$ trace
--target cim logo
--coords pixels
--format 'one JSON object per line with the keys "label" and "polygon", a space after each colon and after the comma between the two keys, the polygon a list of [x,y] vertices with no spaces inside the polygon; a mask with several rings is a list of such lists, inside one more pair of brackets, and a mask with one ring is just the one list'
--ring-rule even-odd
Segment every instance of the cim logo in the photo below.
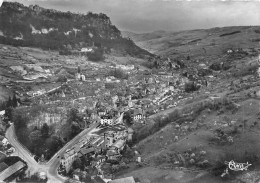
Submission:
{"label": "cim logo", "polygon": [[232,160],[229,162],[225,161],[225,164],[229,166],[227,167],[231,170],[236,171],[240,171],[247,170],[249,166],[253,165],[248,163],[249,162],[245,163],[237,163]]}

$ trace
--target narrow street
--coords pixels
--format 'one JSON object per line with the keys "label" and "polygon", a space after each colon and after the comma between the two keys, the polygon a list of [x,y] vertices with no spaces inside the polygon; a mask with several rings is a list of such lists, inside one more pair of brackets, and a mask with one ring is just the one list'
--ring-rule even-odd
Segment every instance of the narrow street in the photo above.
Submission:
{"label": "narrow street", "polygon": [[82,138],[85,136],[89,135],[94,131],[95,131],[99,123],[95,123],[89,128],[84,130],[70,141],[61,149],[46,163],[46,168],[48,168],[48,175],[51,175],[51,177],[55,177],[57,179],[62,180],[60,179],[65,180],[63,177],[59,176],[59,174],[57,172],[58,166],[59,168],[60,161],[60,157],[62,157],[64,153],[65,153],[67,149],[69,149],[74,145]]}
{"label": "narrow street", "polygon": [[35,160],[31,154],[17,141],[16,136],[14,130],[14,126],[13,124],[7,129],[6,133],[6,137],[11,145],[15,148],[15,152],[14,155],[16,155],[20,157],[22,159],[27,162],[28,166],[28,171],[30,171],[30,174],[34,173],[41,167]]}
{"label": "narrow street", "polygon": [[95,123],[89,128],[84,130],[70,141],[61,149],[45,164],[38,164],[33,157],[30,152],[26,149],[16,140],[16,136],[14,130],[14,125],[12,124],[8,129],[6,132],[6,137],[11,145],[16,149],[15,153],[13,154],[18,156],[22,159],[27,162],[28,168],[28,170],[32,176],[33,172],[34,173],[42,171],[47,173],[48,181],[48,182],[53,183],[63,182],[67,179],[66,178],[59,175],[57,171],[58,168],[60,163],[60,157],[62,157],[66,151],[66,150],[70,148],[74,145],[83,137],[89,135],[93,132],[97,130],[98,129],[96,129],[99,124],[100,123]]}

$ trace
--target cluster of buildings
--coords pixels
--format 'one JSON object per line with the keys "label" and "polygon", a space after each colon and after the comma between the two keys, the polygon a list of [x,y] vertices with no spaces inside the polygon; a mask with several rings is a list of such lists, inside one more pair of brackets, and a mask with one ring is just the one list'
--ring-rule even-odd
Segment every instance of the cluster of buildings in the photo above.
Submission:
{"label": "cluster of buildings", "polygon": [[[63,105],[67,107],[72,106],[78,109],[79,113],[83,117],[84,121],[88,121],[88,123],[97,122],[107,130],[98,135],[83,138],[63,155],[60,160],[60,172],[69,172],[74,161],[79,158],[89,157],[86,159],[91,159],[90,165],[96,168],[102,173],[101,166],[105,161],[120,161],[121,153],[125,147],[127,142],[132,140],[133,136],[133,130],[124,124],[125,117],[126,113],[132,124],[137,123],[145,124],[148,116],[157,112],[164,106],[176,106],[175,102],[181,91],[181,87],[186,83],[185,77],[181,77],[177,74],[169,74],[163,71],[155,74],[148,73],[141,70],[136,71],[133,66],[126,66],[120,65],[116,67],[129,72],[139,72],[135,74],[130,74],[128,79],[118,79],[113,76],[109,76],[102,68],[96,70],[92,68],[92,70],[83,74],[80,70],[75,74],[75,78],[72,82],[68,81],[65,85],[55,89],[53,92],[60,90],[59,100],[65,102]],[[42,118],[46,119],[52,123],[52,121],[60,121],[61,117],[47,113],[42,115]],[[94,77],[95,72],[100,74]],[[35,95],[40,95],[45,92],[40,93]],[[93,93],[89,94],[90,90]]]}
{"label": "cluster of buildings", "polygon": [[[108,161],[117,161],[119,162],[127,142],[132,140],[133,136],[133,129],[125,126],[124,119],[125,114],[128,113],[131,123],[140,123],[145,124],[147,116],[149,115],[149,110],[153,110],[154,113],[158,111],[158,107],[166,102],[176,94],[177,95],[179,91],[176,86],[178,80],[179,85],[183,85],[184,80],[180,80],[177,76],[161,73],[158,75],[144,75],[140,78],[138,75],[128,80],[119,91],[114,92],[114,89],[99,88],[96,93],[96,97],[87,97],[83,100],[92,100],[83,105],[79,106],[80,111],[85,114],[85,119],[89,121],[94,121],[99,122],[101,126],[106,127],[105,131],[98,135],[83,138],[79,143],[75,145],[70,149],[67,150],[63,157],[61,157],[61,162],[60,171],[69,172],[74,161],[78,158],[88,157],[86,159],[91,159],[90,166],[95,167],[100,173],[101,177],[102,175],[101,165]],[[110,77],[105,79],[104,83],[109,82],[115,78]],[[101,78],[98,82],[102,82]]]}
{"label": "cluster of buildings", "polygon": [[[133,129],[126,129],[124,125],[120,125],[115,128],[112,127],[102,133],[98,135],[87,136],[83,138],[76,144],[72,148],[67,150],[63,156],[60,161],[61,165],[60,166],[60,171],[69,172],[73,163],[77,158],[90,157],[93,161],[90,162],[90,166],[97,167],[95,168],[100,169],[102,163],[108,160],[120,161],[121,153],[125,146],[127,141],[132,139]],[[105,154],[102,152],[106,152]]]}
{"label": "cluster of buildings", "polygon": [[13,180],[17,176],[12,176],[25,169],[26,169],[26,164],[24,162],[20,161],[17,162],[13,164],[14,165],[9,166],[5,163],[4,162],[0,163],[0,182],[9,182]]}

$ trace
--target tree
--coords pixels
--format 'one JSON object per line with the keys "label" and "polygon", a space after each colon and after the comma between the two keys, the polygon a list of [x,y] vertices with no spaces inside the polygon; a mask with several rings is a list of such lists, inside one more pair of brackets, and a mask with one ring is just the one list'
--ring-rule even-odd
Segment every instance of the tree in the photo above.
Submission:
{"label": "tree", "polygon": [[112,71],[111,70],[110,75],[111,75],[115,77],[116,78],[123,79],[127,79],[128,78],[128,74],[126,73],[121,69],[116,69]]}
{"label": "tree", "polygon": [[32,143],[33,147],[33,149],[38,148],[40,146],[41,146],[42,141],[41,138],[42,135],[40,130],[36,130],[32,132],[31,132],[29,136],[30,139]]}
{"label": "tree", "polygon": [[12,120],[13,109],[10,107],[9,107],[5,109],[5,113],[4,116],[6,121]]}
{"label": "tree", "polygon": [[155,60],[153,64],[156,69],[158,69],[158,62],[156,61]]}
{"label": "tree", "polygon": [[186,85],[184,87],[186,92],[192,92],[197,90],[201,87],[194,82],[188,82],[184,84]]}
{"label": "tree", "polygon": [[100,61],[104,59],[103,52],[104,52],[102,48],[99,48],[97,49],[93,52],[88,53],[87,56],[89,60],[94,61]]}
{"label": "tree", "polygon": [[24,115],[23,111],[20,111],[17,110],[13,111],[12,115],[12,119],[14,123],[15,128],[17,131],[22,128],[27,128],[27,121],[29,121],[29,118],[25,115]]}
{"label": "tree", "polygon": [[6,102],[1,102],[0,105],[0,111],[3,110],[7,109],[6,108]]}
{"label": "tree", "polygon": [[7,105],[5,106],[9,107],[13,107],[13,103],[11,97],[9,95],[9,98],[7,102]]}
{"label": "tree", "polygon": [[81,69],[79,65],[78,68],[78,73],[81,73]]}
{"label": "tree", "polygon": [[15,94],[13,94],[12,105],[14,108],[17,107],[18,103],[17,99]]}
{"label": "tree", "polygon": [[58,136],[52,135],[54,136],[52,136],[46,140],[46,147],[48,150],[48,154],[46,156],[47,160],[48,159],[54,155],[60,148],[61,146],[62,148],[62,142]]}
{"label": "tree", "polygon": [[68,124],[70,124],[74,121],[78,121],[79,120],[79,116],[78,115],[79,111],[75,108],[72,108],[72,110],[71,108],[67,114],[67,120]]}
{"label": "tree", "polygon": [[71,138],[75,137],[81,130],[80,131],[80,127],[78,123],[76,122],[72,122],[71,129]]}
{"label": "tree", "polygon": [[127,124],[129,124],[130,125],[132,121],[132,119],[130,111],[128,111],[124,113],[123,120],[125,120]]}
{"label": "tree", "polygon": [[15,128],[17,137],[21,143],[25,146],[30,149],[31,144],[30,139],[28,135],[29,131],[28,133],[28,128],[27,127],[23,127],[19,128],[19,129],[20,130],[16,129]]}
{"label": "tree", "polygon": [[45,123],[44,123],[41,129],[41,134],[43,138],[47,138],[49,135],[49,126]]}
{"label": "tree", "polygon": [[40,179],[38,173],[36,173],[32,175],[29,177],[28,178],[24,172],[21,176],[22,176],[21,179],[15,180],[18,182],[28,182],[29,183],[30,182],[35,183],[33,182],[41,183],[45,183],[48,181],[46,180]]}
{"label": "tree", "polygon": [[84,168],[84,166],[80,158],[76,158],[76,159],[72,164],[72,169],[77,170],[75,169],[80,168],[82,171]]}

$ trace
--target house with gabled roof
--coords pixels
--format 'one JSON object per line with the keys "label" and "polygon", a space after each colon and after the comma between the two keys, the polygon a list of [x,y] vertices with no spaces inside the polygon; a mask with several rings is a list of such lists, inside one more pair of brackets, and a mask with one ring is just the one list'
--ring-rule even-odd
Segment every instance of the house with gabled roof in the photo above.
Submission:
{"label": "house with gabled roof", "polygon": [[117,141],[112,145],[111,146],[107,152],[107,156],[109,160],[115,160],[117,161],[121,156],[121,152],[124,148],[126,143],[126,141],[122,139],[120,139]]}
{"label": "house with gabled roof", "polygon": [[7,182],[6,180],[14,174],[22,169],[23,169],[27,166],[26,165],[24,162],[20,161],[17,162],[5,169],[0,173],[0,182]]}
{"label": "house with gabled roof", "polygon": [[144,111],[140,108],[138,109],[134,109],[134,112],[133,117],[134,121],[138,122],[139,121],[143,120],[145,118]]}
{"label": "house with gabled roof", "polygon": [[86,156],[93,155],[95,152],[95,148],[93,147],[84,147],[80,149],[78,153],[78,157],[80,158],[84,156]]}
{"label": "house with gabled roof", "polygon": [[75,160],[77,157],[77,151],[73,148],[71,149],[66,150],[66,152],[65,153],[61,159],[61,161],[60,161],[62,166],[65,167],[66,172],[69,172],[70,168],[71,168],[72,164]]}
{"label": "house with gabled roof", "polygon": [[100,120],[100,124],[103,125],[113,125],[114,119],[113,121],[113,116],[111,115],[103,115],[99,118],[102,118]]}
{"label": "house with gabled roof", "polygon": [[115,150],[116,150],[119,155],[120,153],[124,148],[126,144],[126,141],[122,139],[120,139],[114,143],[110,148],[110,149]]}

